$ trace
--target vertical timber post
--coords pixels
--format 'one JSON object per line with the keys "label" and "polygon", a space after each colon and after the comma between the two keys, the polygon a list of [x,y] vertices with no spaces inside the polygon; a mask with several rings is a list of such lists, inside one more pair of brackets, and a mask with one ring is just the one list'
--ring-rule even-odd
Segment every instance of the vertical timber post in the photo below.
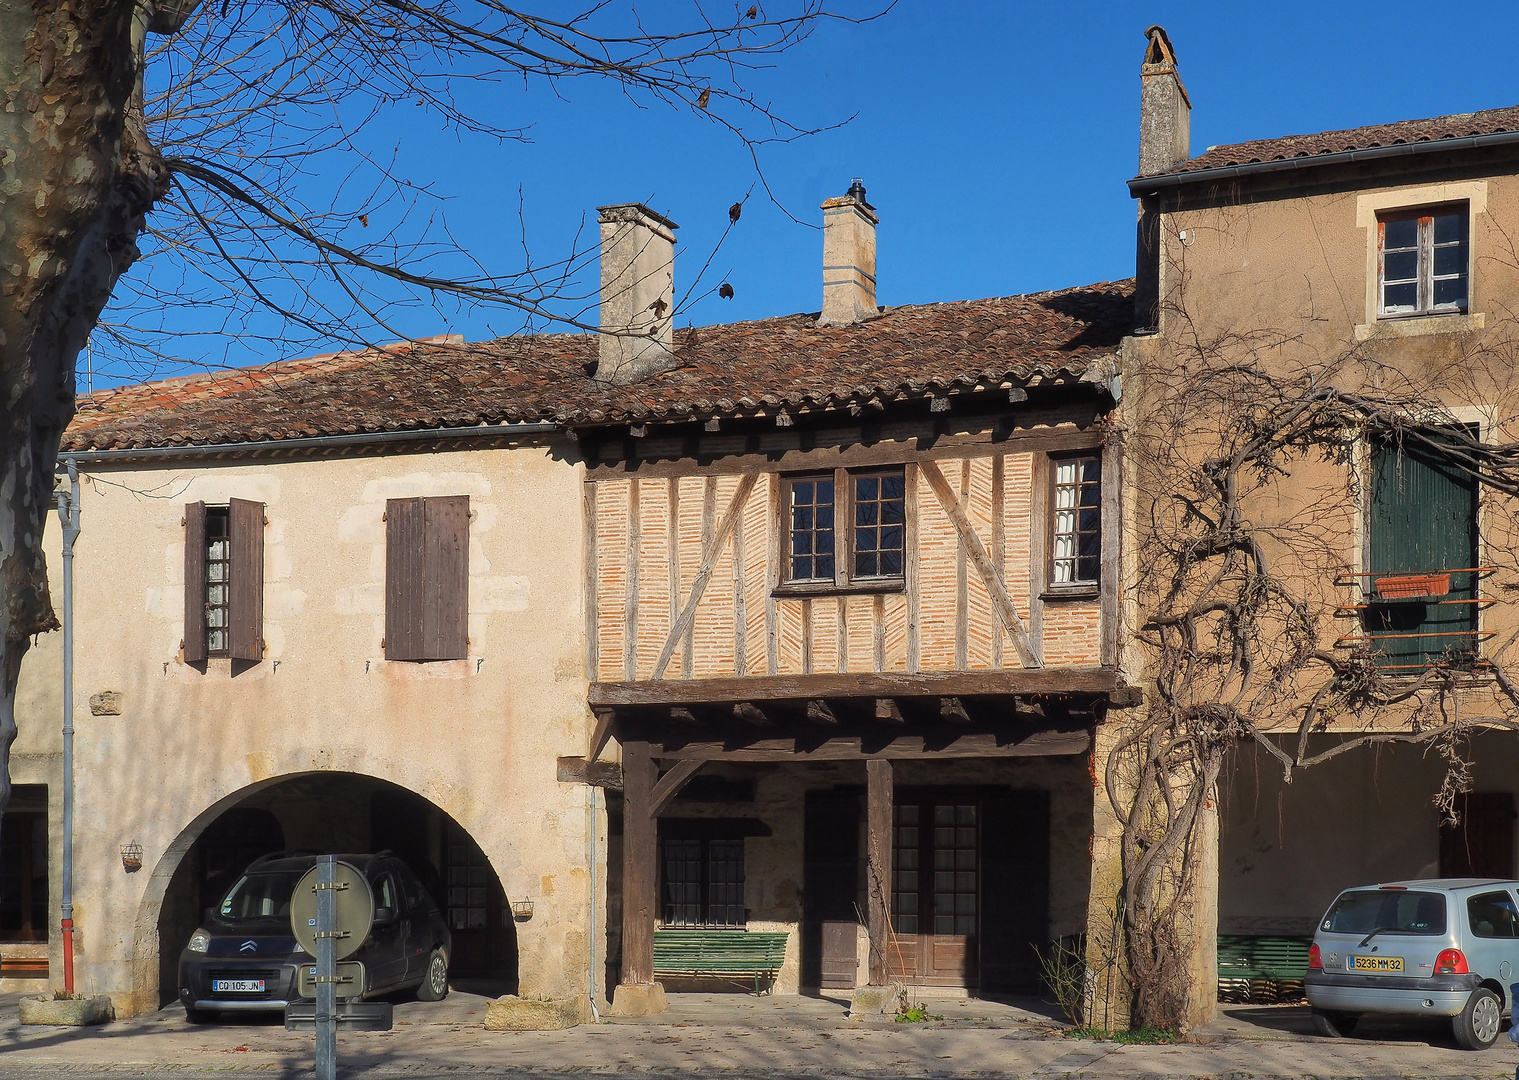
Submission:
{"label": "vertical timber post", "polygon": [[889,909],[892,863],[892,828],[894,776],[891,761],[887,759],[870,759],[866,761],[867,783],[866,814],[867,830],[866,843],[868,911],[867,915],[870,946],[869,986],[889,985],[890,975],[887,961],[891,935]]}
{"label": "vertical timber post", "polygon": [[624,802],[622,940],[621,977],[612,1002],[612,1015],[633,1016],[661,1012],[666,1007],[662,986],[653,980],[653,935],[657,905],[657,819],[653,811],[653,788],[658,774],[648,741],[630,740],[622,744]]}

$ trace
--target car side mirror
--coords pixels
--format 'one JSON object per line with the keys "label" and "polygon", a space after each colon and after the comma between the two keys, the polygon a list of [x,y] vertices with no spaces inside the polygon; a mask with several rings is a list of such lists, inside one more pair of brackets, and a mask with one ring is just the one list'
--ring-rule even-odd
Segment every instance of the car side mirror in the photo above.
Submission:
{"label": "car side mirror", "polygon": [[375,927],[383,927],[391,925],[396,922],[396,913],[392,908],[386,907],[375,908],[372,922]]}

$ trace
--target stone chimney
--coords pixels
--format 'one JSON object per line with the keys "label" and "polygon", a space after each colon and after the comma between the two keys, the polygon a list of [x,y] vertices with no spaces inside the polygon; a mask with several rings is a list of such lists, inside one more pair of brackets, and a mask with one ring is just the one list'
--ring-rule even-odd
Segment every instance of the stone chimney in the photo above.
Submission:
{"label": "stone chimney", "polygon": [[823,300],[818,326],[850,325],[873,318],[878,314],[876,298],[876,229],[878,218],[874,208],[868,204],[861,179],[855,178],[846,196],[825,200],[821,205],[824,217]]}
{"label": "stone chimney", "polygon": [[639,203],[599,207],[601,255],[600,355],[594,379],[603,383],[626,384],[675,367],[673,344],[673,253],[676,224]]}
{"label": "stone chimney", "polygon": [[1190,158],[1190,100],[1179,76],[1174,51],[1165,30],[1157,24],[1146,31],[1148,43],[1141,69],[1141,119],[1138,175],[1145,176],[1164,172]]}

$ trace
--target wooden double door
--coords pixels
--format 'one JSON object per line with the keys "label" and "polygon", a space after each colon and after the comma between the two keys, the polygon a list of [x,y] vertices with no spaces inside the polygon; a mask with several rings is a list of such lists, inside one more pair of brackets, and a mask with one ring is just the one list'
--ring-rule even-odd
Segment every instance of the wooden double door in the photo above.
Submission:
{"label": "wooden double door", "polygon": [[[891,977],[913,984],[951,986],[1019,993],[1037,992],[1039,973],[1036,951],[1048,937],[1049,844],[1049,793],[980,787],[924,789],[898,788],[893,805],[892,931],[885,960]],[[864,905],[857,897],[857,883],[863,881],[858,841],[859,795],[847,791],[809,792],[803,949],[803,980],[822,987],[844,986],[854,970],[854,929]]]}

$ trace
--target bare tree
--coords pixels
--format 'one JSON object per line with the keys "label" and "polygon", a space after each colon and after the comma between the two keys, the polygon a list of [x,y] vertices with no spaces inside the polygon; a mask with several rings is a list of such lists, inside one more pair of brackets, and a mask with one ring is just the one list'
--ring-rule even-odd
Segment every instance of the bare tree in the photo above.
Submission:
{"label": "bare tree", "polygon": [[1233,749],[1252,743],[1276,761],[1288,783],[1299,770],[1381,743],[1430,745],[1447,764],[1435,805],[1451,820],[1470,781],[1469,739],[1480,730],[1519,730],[1519,693],[1509,667],[1514,636],[1478,645],[1478,633],[1457,634],[1418,664],[1399,665],[1385,653],[1390,640],[1370,631],[1365,578],[1354,563],[1354,506],[1364,504],[1370,448],[1418,456],[1470,481],[1480,494],[1486,554],[1497,590],[1514,589],[1519,518],[1519,416],[1495,405],[1479,431],[1458,421],[1447,402],[1518,402],[1510,385],[1519,343],[1499,328],[1442,362],[1402,370],[1363,345],[1325,354],[1286,329],[1204,330],[1186,307],[1184,282],[1168,301],[1166,343],[1137,350],[1122,424],[1128,484],[1134,495],[1132,609],[1138,612],[1132,642],[1147,685],[1144,704],[1115,718],[1117,735],[1097,767],[1121,829],[1121,886],[1111,903],[1123,929],[1117,959],[1132,995],[1128,1011],[1134,1026],[1181,1027],[1190,1013],[1189,926],[1208,835],[1203,828]]}
{"label": "bare tree", "polygon": [[[457,131],[496,140],[520,138],[529,118],[497,119],[462,90],[509,79],[561,95],[582,78],[615,85],[639,106],[680,110],[730,131],[744,154],[808,132],[775,115],[751,90],[751,76],[833,16],[819,0],[795,0],[778,16],[756,5],[693,10],[684,26],[650,28],[634,6],[603,1],[560,17],[521,11],[494,0],[149,0],[0,0],[0,65],[5,107],[0,113],[0,353],[5,391],[0,469],[0,575],[5,595],[0,627],[0,811],[8,802],[16,677],[31,636],[55,627],[41,549],[59,437],[73,415],[75,362],[107,306],[121,291],[124,317],[107,321],[97,345],[147,375],[183,321],[157,315],[188,300],[215,314],[205,332],[262,333],[286,343],[375,344],[376,336],[403,337],[386,316],[398,304],[499,304],[530,325],[556,320],[584,326],[591,299],[576,290],[584,250],[538,264],[528,251],[508,274],[490,270],[455,242],[423,177],[403,175],[364,136],[400,107],[423,108]],[[150,272],[122,277],[146,253]]]}

